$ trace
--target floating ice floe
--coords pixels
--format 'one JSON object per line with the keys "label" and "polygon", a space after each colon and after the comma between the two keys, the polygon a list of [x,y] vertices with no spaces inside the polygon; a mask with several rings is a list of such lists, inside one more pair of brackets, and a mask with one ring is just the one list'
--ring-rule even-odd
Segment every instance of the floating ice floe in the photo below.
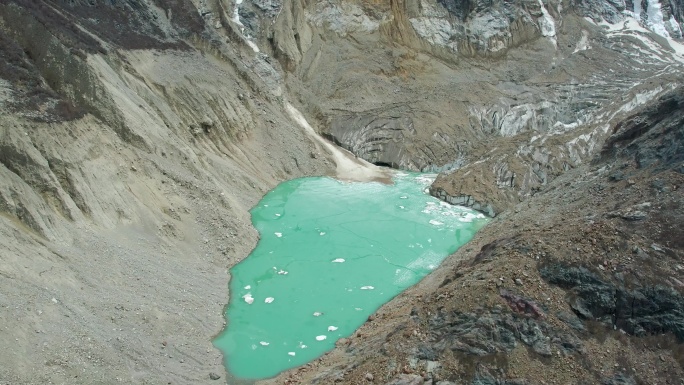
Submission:
{"label": "floating ice floe", "polygon": [[436,178],[436,174],[430,174],[423,176],[419,176],[413,179],[417,182],[424,185],[429,185],[433,183]]}
{"label": "floating ice floe", "polygon": [[338,330],[338,327],[334,326],[329,326],[328,329],[328,331],[334,331]]}
{"label": "floating ice floe", "polygon": [[400,199],[408,199],[408,197],[406,196],[400,196]]}
{"label": "floating ice floe", "polygon": [[308,346],[300,342],[299,347],[302,349],[304,349],[308,347]]}
{"label": "floating ice floe", "polygon": [[277,273],[277,274],[282,275],[287,275],[288,273],[288,272],[283,270],[279,270]]}
{"label": "floating ice floe", "polygon": [[250,290],[251,289],[251,285],[248,285],[243,288],[246,290]]}
{"label": "floating ice floe", "polygon": [[398,207],[401,209],[405,209],[405,207],[401,205]]}
{"label": "floating ice floe", "polygon": [[320,232],[320,233],[318,234],[322,236],[326,234],[326,232]]}
{"label": "floating ice floe", "polygon": [[359,289],[363,290],[372,290],[375,288],[372,286],[364,286]]}
{"label": "floating ice floe", "polygon": [[294,352],[288,352],[287,354],[291,356],[295,356],[297,354]]}
{"label": "floating ice floe", "polygon": [[276,217],[280,217],[282,215],[277,213],[275,215]]}
{"label": "floating ice floe", "polygon": [[263,346],[267,346],[271,344],[269,342],[261,341],[260,341],[260,344]]}
{"label": "floating ice floe", "polygon": [[268,297],[263,301],[268,304],[273,302],[274,300],[274,298],[272,297]]}
{"label": "floating ice floe", "polygon": [[443,223],[436,220],[430,220],[429,223],[436,226],[443,225]]}
{"label": "floating ice floe", "polygon": [[314,311],[313,316],[316,316],[317,317],[322,315],[324,313],[319,312],[315,312]]}
{"label": "floating ice floe", "polygon": [[251,293],[248,293],[242,297],[245,301],[248,304],[252,304],[254,302],[254,298],[252,297]]}
{"label": "floating ice floe", "polygon": [[345,259],[341,258],[338,258],[334,260],[333,259],[332,263],[341,263],[345,262]]}
{"label": "floating ice floe", "polygon": [[275,235],[280,238],[281,236],[282,238],[282,233],[278,232],[275,232]]}
{"label": "floating ice floe", "polygon": [[317,341],[322,341],[326,339],[328,337],[324,335],[320,335],[315,337]]}

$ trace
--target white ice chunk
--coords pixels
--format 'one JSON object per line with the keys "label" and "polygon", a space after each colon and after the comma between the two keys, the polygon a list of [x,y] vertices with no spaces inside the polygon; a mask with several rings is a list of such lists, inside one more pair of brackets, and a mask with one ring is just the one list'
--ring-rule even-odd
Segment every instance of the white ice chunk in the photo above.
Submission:
{"label": "white ice chunk", "polygon": [[288,355],[293,356],[297,355],[296,354],[295,352],[288,352]]}
{"label": "white ice chunk", "polygon": [[248,293],[242,297],[245,301],[248,304],[252,304],[254,302],[254,298],[252,297],[251,293]]}
{"label": "white ice chunk", "polygon": [[363,290],[372,290],[375,288],[372,286],[364,286],[359,289]]}
{"label": "white ice chunk", "polygon": [[269,342],[261,341],[260,341],[260,344],[263,346],[267,346],[271,344]]}
{"label": "white ice chunk", "polygon": [[280,217],[282,215],[277,213],[275,215],[276,217]]}
{"label": "white ice chunk", "polygon": [[282,275],[287,275],[288,273],[288,272],[283,270],[279,270],[277,273],[277,274]]}
{"label": "white ice chunk", "polygon": [[274,300],[274,298],[272,297],[268,297],[263,301],[268,304],[273,302]]}
{"label": "white ice chunk", "polygon": [[338,327],[334,326],[329,326],[328,329],[328,331],[334,331],[338,330]]}
{"label": "white ice chunk", "polygon": [[278,232],[275,232],[275,235],[280,238],[281,236],[282,238],[282,233]]}
{"label": "white ice chunk", "polygon": [[406,196],[400,196],[400,199],[408,199],[408,197]]}
{"label": "white ice chunk", "polygon": [[320,233],[318,234],[322,236],[326,234],[326,232],[320,232]]}
{"label": "white ice chunk", "polygon": [[430,220],[429,223],[436,226],[443,225],[443,223],[435,220]]}
{"label": "white ice chunk", "polygon": [[315,312],[314,311],[313,316],[316,316],[317,317],[322,315],[324,313],[319,312]]}
{"label": "white ice chunk", "polygon": [[320,335],[315,337],[317,341],[322,341],[326,339],[328,337],[324,335]]}
{"label": "white ice chunk", "polygon": [[341,263],[345,262],[345,259],[341,258],[338,258],[332,261],[334,263]]}
{"label": "white ice chunk", "polygon": [[647,25],[651,30],[657,34],[666,38],[670,37],[669,33],[666,28],[664,23],[664,19],[662,11],[660,2],[657,0],[648,0],[647,13],[648,17],[647,21]]}
{"label": "white ice chunk", "polygon": [[[589,33],[585,30],[582,30],[582,36],[576,45],[575,50],[574,48],[573,54],[582,51],[589,49],[591,47],[588,42]],[[561,122],[557,122],[554,126],[555,127],[560,124],[563,127],[567,129],[571,129],[575,128],[578,124],[577,123],[565,124]]]}
{"label": "white ice chunk", "polygon": [[248,285],[243,288],[246,290],[250,290],[251,289],[251,285]]}

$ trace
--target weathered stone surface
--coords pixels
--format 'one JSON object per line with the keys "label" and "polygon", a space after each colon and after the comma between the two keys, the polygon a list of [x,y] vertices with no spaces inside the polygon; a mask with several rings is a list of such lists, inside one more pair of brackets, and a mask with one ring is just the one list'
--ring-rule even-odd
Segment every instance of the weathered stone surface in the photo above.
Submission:
{"label": "weathered stone surface", "polygon": [[514,294],[507,290],[503,289],[500,292],[501,297],[505,299],[512,311],[521,314],[525,314],[530,315],[537,318],[544,317],[544,313],[542,309],[533,301],[527,298]]}
{"label": "weathered stone surface", "polygon": [[639,167],[644,168],[654,165],[658,170],[674,169],[681,166],[684,161],[684,151],[680,151],[684,144],[684,90],[680,89],[665,96],[644,110],[615,126],[613,133],[607,140],[601,155],[603,159],[617,156],[635,161]]}
{"label": "weathered stone surface", "polygon": [[458,351],[469,355],[482,356],[503,352],[510,352],[520,342],[530,347],[535,352],[543,356],[550,356],[552,352],[552,346],[556,346],[571,354],[581,349],[581,344],[574,335],[557,332],[545,322],[526,317],[496,312],[483,312],[481,313],[453,313],[449,314],[439,313],[428,319],[433,342],[432,349],[438,352],[448,349],[454,351]]}
{"label": "weathered stone surface", "polygon": [[620,373],[614,376],[610,377],[606,377],[602,379],[601,384],[604,385],[636,385],[637,383],[632,376]]}
{"label": "weathered stone surface", "polygon": [[424,381],[423,377],[418,375],[412,374],[400,374],[389,382],[386,383],[386,385],[423,385]]}
{"label": "weathered stone surface", "polygon": [[629,290],[621,286],[602,279],[598,274],[594,273],[583,267],[572,267],[559,264],[553,264],[540,269],[542,278],[569,291],[568,302],[577,315],[584,319],[593,319],[601,321],[611,327],[619,328],[630,334],[639,336],[668,333],[672,333],[679,341],[684,341],[684,297],[678,292],[671,288],[660,286],[653,286],[641,287]]}

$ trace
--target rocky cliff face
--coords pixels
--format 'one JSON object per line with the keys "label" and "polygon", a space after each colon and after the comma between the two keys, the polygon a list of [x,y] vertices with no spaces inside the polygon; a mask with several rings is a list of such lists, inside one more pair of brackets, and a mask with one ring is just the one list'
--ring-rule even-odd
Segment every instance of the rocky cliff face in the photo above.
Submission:
{"label": "rocky cliff face", "polygon": [[[658,344],[653,334],[679,333],[681,258],[677,221],[681,220],[681,157],[680,90],[683,57],[681,1],[511,1],[393,0],[366,1],[252,0],[131,0],[119,1],[0,1],[0,321],[0,345],[17,347],[0,358],[0,378],[11,383],[208,382],[224,376],[220,355],[209,343],[221,327],[228,268],[248,254],[258,238],[250,225],[248,209],[277,182],[298,176],[330,174],[334,168],[324,147],[293,120],[285,106],[294,103],[325,137],[371,163],[440,173],[430,193],[447,201],[471,206],[499,218],[432,277],[393,303],[397,310],[381,316],[304,378],[320,381],[416,383],[423,381],[537,382],[544,371],[561,384],[571,381],[565,365],[581,368],[584,382],[624,383],[682,378],[676,344]],[[649,347],[648,364],[663,366],[644,375],[629,370],[642,343]],[[606,357],[607,367],[593,366],[581,357]],[[607,336],[603,324],[636,337]],[[598,297],[583,289],[585,282],[597,286]],[[476,263],[468,262],[484,244]],[[382,345],[380,358],[369,358]],[[646,314],[660,308],[660,318]],[[615,354],[626,345],[630,354]]]}
{"label": "rocky cliff face", "polygon": [[0,383],[125,383],[210,382],[210,372],[225,378],[221,355],[210,342],[222,328],[229,266],[246,256],[258,239],[247,210],[279,181],[303,175],[326,174],[335,168],[324,152],[285,111],[281,76],[265,56],[256,56],[219,3],[128,1],[121,2],[19,1],[0,3],[1,64],[0,81],[0,293],[1,346],[13,348],[0,358]]}
{"label": "rocky cliff face", "polygon": [[263,33],[273,55],[294,75],[287,79],[289,87],[332,140],[370,162],[407,169],[444,172],[432,189],[433,194],[451,202],[472,205],[492,215],[531,195],[558,175],[590,158],[606,137],[610,127],[636,107],[678,85],[683,48],[678,41],[681,19],[677,19],[678,3],[646,3],[637,5],[608,2],[457,2],[413,1],[348,3],[343,1],[326,3],[284,2],[281,9],[290,16],[277,18]]}

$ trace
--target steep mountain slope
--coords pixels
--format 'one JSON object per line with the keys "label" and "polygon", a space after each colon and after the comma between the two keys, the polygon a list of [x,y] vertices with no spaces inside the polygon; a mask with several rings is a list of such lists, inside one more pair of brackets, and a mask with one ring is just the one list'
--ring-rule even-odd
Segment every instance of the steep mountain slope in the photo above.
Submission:
{"label": "steep mountain slope", "polygon": [[[682,1],[532,1],[381,0],[377,1],[232,0],[5,0],[0,2],[0,325],[0,346],[12,347],[0,356],[0,383],[203,383],[226,378],[220,354],[210,343],[222,328],[229,267],[247,255],[258,239],[247,212],[265,192],[284,179],[355,171],[329,155],[329,145],[314,138],[292,105],[298,107],[321,134],[369,162],[401,168],[441,172],[430,192],[445,200],[475,207],[498,218],[429,278],[388,305],[355,336],[319,362],[277,378],[274,382],[381,382],[409,383],[438,382],[508,383],[515,379],[536,383],[673,383],[682,378],[681,345],[651,336],[678,332],[682,287],[681,178]],[[614,299],[586,297],[585,284]],[[624,300],[645,305],[624,317]],[[648,318],[656,305],[661,319]]]}
{"label": "steep mountain slope", "polygon": [[195,33],[189,26],[206,26],[191,2],[169,2],[192,7],[185,22],[176,7],[165,11],[148,2],[131,1],[92,6],[90,2],[3,2],[0,9],[4,48],[14,56],[3,55],[4,65],[17,70],[17,76],[3,70],[3,110],[0,119],[0,321],[0,346],[7,348],[0,359],[0,383],[197,383],[210,382],[209,373],[223,373],[222,357],[210,341],[222,328],[229,266],[247,255],[258,239],[247,210],[280,181],[304,175],[329,173],[333,168],[324,151],[287,113],[278,83],[280,75],[237,36],[231,37],[224,30]]}

